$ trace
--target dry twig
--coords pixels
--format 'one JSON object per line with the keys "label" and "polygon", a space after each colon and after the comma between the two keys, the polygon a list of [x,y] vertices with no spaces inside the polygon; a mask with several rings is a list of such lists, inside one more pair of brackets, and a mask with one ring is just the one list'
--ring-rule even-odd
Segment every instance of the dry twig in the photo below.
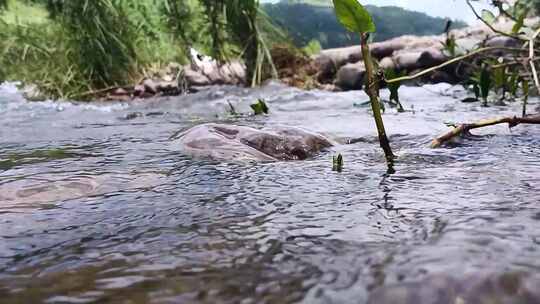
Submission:
{"label": "dry twig", "polygon": [[508,123],[510,129],[520,124],[540,124],[540,115],[533,115],[535,116],[519,117],[516,116],[512,117],[505,117],[496,119],[492,119],[471,123],[461,124],[455,125],[453,129],[433,140],[431,144],[431,148],[436,148],[453,139],[457,137],[468,133],[470,130],[485,127],[499,124]]}

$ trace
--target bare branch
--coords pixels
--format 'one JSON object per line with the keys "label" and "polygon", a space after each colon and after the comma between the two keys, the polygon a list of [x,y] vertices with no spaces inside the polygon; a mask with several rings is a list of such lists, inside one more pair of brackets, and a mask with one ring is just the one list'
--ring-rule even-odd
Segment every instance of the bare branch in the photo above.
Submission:
{"label": "bare branch", "polygon": [[476,50],[467,54],[451,59],[441,64],[427,69],[415,74],[409,76],[405,76],[392,79],[386,81],[386,83],[392,83],[410,80],[412,80],[447,66],[452,64],[463,60],[476,55],[482,53],[490,51],[499,50],[520,51],[522,52],[527,50],[517,48],[501,47],[485,47]]}
{"label": "bare branch", "polygon": [[494,32],[504,36],[512,38],[526,42],[528,39],[523,38],[519,36],[513,35],[499,30],[495,28],[480,16],[474,7],[471,3],[470,0],[466,0],[467,3],[476,17],[481,21],[489,28]]}
{"label": "bare branch", "polygon": [[520,124],[540,124],[540,115],[534,115],[536,116],[518,117],[517,116],[511,117],[506,117],[495,119],[485,120],[473,123],[465,124],[460,124],[456,125],[453,129],[446,133],[433,140],[431,144],[431,148],[436,148],[449,141],[456,137],[467,134],[470,130],[494,125],[499,124],[508,123],[509,127],[512,128]]}

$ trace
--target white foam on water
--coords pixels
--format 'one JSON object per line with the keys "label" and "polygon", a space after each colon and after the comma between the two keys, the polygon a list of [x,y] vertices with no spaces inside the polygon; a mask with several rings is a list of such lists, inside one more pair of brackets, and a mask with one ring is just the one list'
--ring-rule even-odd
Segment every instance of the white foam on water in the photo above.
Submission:
{"label": "white foam on water", "polygon": [[76,103],[69,101],[55,101],[51,100],[41,101],[36,101],[28,102],[23,95],[23,90],[20,90],[21,82],[4,82],[0,84],[0,112],[23,110],[28,109],[28,110],[35,109],[52,109],[59,112],[69,109],[77,109],[85,111],[95,111],[108,113],[125,109],[131,106],[127,103],[108,103],[106,104],[98,102],[86,103]]}

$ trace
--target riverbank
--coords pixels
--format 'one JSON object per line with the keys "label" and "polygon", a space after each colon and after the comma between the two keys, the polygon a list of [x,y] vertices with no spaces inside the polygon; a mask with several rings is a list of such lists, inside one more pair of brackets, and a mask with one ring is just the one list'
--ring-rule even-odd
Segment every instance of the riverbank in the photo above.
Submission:
{"label": "riverbank", "polygon": [[[387,41],[374,43],[370,46],[372,55],[378,62],[380,69],[392,69],[407,75],[412,75],[419,71],[436,66],[454,57],[485,47],[500,48],[486,54],[496,57],[506,57],[505,48],[522,48],[522,41],[501,35],[485,25],[479,25],[450,31],[449,33],[435,36],[413,36],[409,35],[396,38]],[[350,47],[324,50],[318,55],[313,58],[317,64],[319,71],[316,78],[320,83],[334,85],[337,90],[353,90],[362,88],[364,80],[365,69],[362,59],[360,45]],[[459,62],[428,74],[412,83],[457,83],[467,79],[473,74],[474,68],[470,63],[476,58],[472,57],[467,63]],[[507,20],[502,20],[492,25],[495,30],[510,33],[515,22]],[[539,18],[526,19],[525,24],[532,28],[538,28]]]}
{"label": "riverbank", "polygon": [[[145,69],[143,75],[123,82],[129,84],[107,87],[103,89],[83,91],[69,95],[69,99],[82,100],[109,100],[128,101],[134,99],[185,94],[199,91],[202,87],[216,85],[233,85],[244,86],[248,85],[246,68],[242,61],[234,61],[221,63],[192,49],[189,56],[189,64],[172,63],[166,64],[155,64],[155,68]],[[417,36],[409,35],[371,44],[371,52],[382,70],[393,70],[399,75],[412,75],[422,70],[436,66],[450,59],[483,47],[498,48],[485,54],[493,58],[508,57],[505,48],[521,48],[522,41],[509,37],[502,36],[484,24],[450,31],[446,34],[434,36]],[[361,90],[363,85],[365,70],[361,54],[360,46],[322,50],[319,54],[310,57],[301,51],[289,45],[273,45],[270,51],[279,80],[288,85],[305,89],[319,89],[331,91]],[[467,81],[478,69],[477,58],[471,57],[468,61],[455,63],[427,74],[420,78],[407,82],[411,85],[442,82],[455,84]],[[49,93],[40,91],[40,86],[29,83],[24,90],[28,100],[43,100],[51,97]],[[500,21],[492,26],[496,31],[511,32],[514,22],[508,21]],[[540,23],[540,18],[530,18],[525,20],[525,24],[531,28]],[[270,71],[266,70],[265,75],[271,75]]]}
{"label": "riverbank", "polygon": [[[522,40],[504,36],[495,31],[511,32],[514,22],[501,20],[489,27],[484,24],[450,31],[445,34],[433,36],[421,36],[407,35],[371,44],[371,52],[381,70],[391,70],[400,75],[413,75],[425,69],[432,68],[458,56],[469,53],[480,48],[491,48],[495,49],[482,55],[501,60],[511,60],[511,54],[505,51],[522,47]],[[361,90],[364,82],[365,68],[362,59],[360,46],[355,46],[322,50],[319,54],[309,57],[302,52],[286,46],[276,46],[271,50],[280,81],[287,85],[304,89],[318,89],[333,91]],[[106,92],[105,99],[124,99],[193,92],[202,86],[227,84],[228,85],[246,85],[245,68],[239,61],[221,65],[210,59],[200,60],[201,56],[193,56],[194,64],[184,66],[179,70],[184,78],[178,79],[176,87],[170,80],[175,73],[165,72],[166,77],[145,80],[128,90]],[[409,85],[419,85],[429,83],[447,83],[456,84],[468,81],[478,69],[477,58],[473,56],[467,61],[454,63],[408,82]],[[525,21],[526,26],[533,28],[540,23],[540,18],[530,18]]]}

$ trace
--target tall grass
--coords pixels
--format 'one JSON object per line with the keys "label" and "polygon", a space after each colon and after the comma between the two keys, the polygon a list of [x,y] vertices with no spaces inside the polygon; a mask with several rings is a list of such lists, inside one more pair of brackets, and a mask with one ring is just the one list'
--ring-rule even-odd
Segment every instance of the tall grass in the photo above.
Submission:
{"label": "tall grass", "polygon": [[0,82],[6,80],[16,80],[37,85],[44,94],[53,98],[62,98],[89,89],[89,79],[79,72],[75,64],[66,59],[70,54],[67,50],[65,41],[61,34],[63,29],[58,25],[52,24],[8,24],[0,19]]}
{"label": "tall grass", "polygon": [[133,72],[137,61],[137,53],[135,49],[136,31],[119,0],[81,0],[77,1],[67,0],[63,2],[62,9],[57,19],[63,27],[67,38],[70,59],[78,66],[83,74],[91,80],[93,86],[100,87],[124,84],[130,79],[129,74]]}
{"label": "tall grass", "polygon": [[[171,61],[187,63],[189,47],[194,47],[222,61],[242,57],[247,65],[250,84],[259,84],[266,76],[274,73],[268,40],[278,35],[266,35],[272,28],[272,24],[259,12],[259,2],[255,0],[56,0],[0,0],[0,35],[0,80],[19,80],[37,85],[43,93],[53,98],[71,98],[80,96],[84,92],[133,83],[141,78],[149,67],[159,67]],[[20,12],[30,12],[40,15],[39,23],[35,23],[36,18],[26,18],[21,23]],[[2,14],[6,4],[10,14]]]}

